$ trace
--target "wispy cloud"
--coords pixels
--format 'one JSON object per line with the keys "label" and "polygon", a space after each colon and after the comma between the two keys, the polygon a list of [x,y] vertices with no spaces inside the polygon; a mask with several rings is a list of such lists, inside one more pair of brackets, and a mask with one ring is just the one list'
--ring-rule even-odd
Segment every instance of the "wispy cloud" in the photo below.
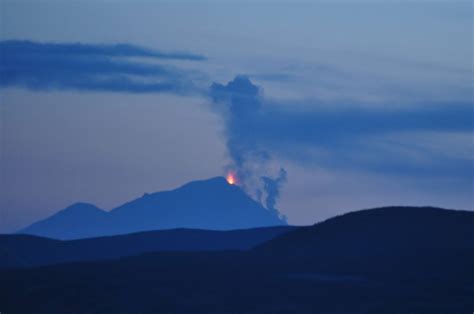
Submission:
{"label": "wispy cloud", "polygon": [[156,60],[177,60],[204,61],[205,57],[195,54],[179,52],[161,52],[132,45],[124,44],[108,45],[72,43],[41,43],[29,41],[13,41],[0,41],[1,58],[0,63],[0,87],[21,87],[36,90],[80,90],[143,93],[156,93],[165,92],[182,94],[191,92],[196,89],[193,82],[193,77],[197,74],[170,65],[146,62],[145,58]]}

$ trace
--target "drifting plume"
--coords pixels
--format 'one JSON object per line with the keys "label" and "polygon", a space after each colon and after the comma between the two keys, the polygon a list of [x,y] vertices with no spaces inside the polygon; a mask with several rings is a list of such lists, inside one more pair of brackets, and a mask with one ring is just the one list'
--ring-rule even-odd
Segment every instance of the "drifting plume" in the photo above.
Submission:
{"label": "drifting plume", "polygon": [[264,190],[266,194],[266,199],[265,204],[268,209],[276,210],[275,206],[280,196],[280,189],[282,185],[286,182],[287,178],[287,172],[282,168],[280,168],[279,174],[277,178],[272,178],[264,176],[263,175],[262,179],[264,186]]}
{"label": "drifting plume", "polygon": [[[416,141],[404,138],[404,134],[418,134],[455,132],[472,133],[472,103],[432,104],[420,104],[410,107],[392,108],[388,110],[370,107],[325,106],[318,103],[297,110],[294,105],[281,103],[275,106],[264,98],[261,89],[244,76],[238,76],[225,85],[216,83],[211,85],[210,94],[214,104],[214,109],[222,116],[225,123],[226,144],[231,161],[226,170],[235,174],[239,185],[269,209],[274,209],[279,197],[279,192],[286,179],[284,169],[278,176],[270,171],[271,156],[277,156],[288,160],[330,168],[392,174],[400,174],[432,176],[434,166],[438,175],[454,175],[469,179],[472,175],[472,159],[459,156],[450,157]],[[421,162],[407,153],[407,148],[413,146],[412,151],[422,156],[429,156],[430,163]]]}
{"label": "drifting plume", "polygon": [[[414,175],[418,176],[453,175],[471,180],[473,170],[472,157],[447,153],[419,139],[428,134],[473,134],[473,103],[448,103],[415,104],[409,107],[393,107],[387,108],[362,106],[349,106],[342,104],[324,104],[317,102],[304,102],[305,106],[300,106],[296,103],[272,103],[264,97],[261,89],[244,76],[238,76],[226,85],[214,83],[211,87],[210,94],[214,102],[214,107],[224,118],[226,129],[227,147],[232,161],[227,170],[234,170],[242,185],[248,191],[253,192],[255,197],[268,205],[263,196],[268,194],[263,177],[276,177],[267,175],[272,155],[300,163],[341,170],[358,171],[368,171],[376,173]],[[433,166],[438,170],[433,172]]]}
{"label": "drifting plume", "polygon": [[[226,172],[233,172],[237,178],[239,183],[248,193],[252,194],[270,210],[274,210],[281,186],[286,180],[286,171],[282,168],[277,178],[272,178],[269,174],[268,164],[271,159],[270,155],[253,135],[253,131],[257,128],[264,114],[262,106],[262,92],[260,88],[252,84],[246,76],[237,76],[234,80],[225,85],[213,83],[210,89],[210,95],[215,105],[215,110],[223,117],[225,124],[226,143],[231,162],[226,168]],[[266,200],[261,200],[264,195]]]}

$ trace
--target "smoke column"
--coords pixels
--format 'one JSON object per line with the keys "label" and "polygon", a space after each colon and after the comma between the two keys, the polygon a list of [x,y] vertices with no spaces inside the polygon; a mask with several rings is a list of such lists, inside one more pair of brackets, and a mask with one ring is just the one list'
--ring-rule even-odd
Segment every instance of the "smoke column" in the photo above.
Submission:
{"label": "smoke column", "polygon": [[282,168],[276,178],[272,178],[269,173],[268,164],[271,159],[270,155],[256,140],[253,134],[260,127],[259,123],[264,115],[261,98],[263,93],[260,88],[252,84],[246,76],[238,76],[225,85],[213,83],[210,89],[210,96],[213,102],[213,108],[223,118],[225,125],[226,146],[231,160],[225,171],[234,171],[241,186],[250,194],[260,201],[270,210],[276,210],[275,206],[280,194],[280,188],[286,180],[286,171]]}

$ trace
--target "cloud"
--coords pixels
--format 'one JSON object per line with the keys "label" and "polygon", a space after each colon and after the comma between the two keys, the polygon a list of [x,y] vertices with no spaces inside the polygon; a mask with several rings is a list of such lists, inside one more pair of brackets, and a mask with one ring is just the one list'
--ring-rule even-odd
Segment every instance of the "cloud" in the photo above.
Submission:
{"label": "cloud", "polygon": [[203,56],[187,53],[166,53],[126,44],[108,45],[72,43],[43,43],[11,40],[0,42],[1,57],[0,62],[0,87],[21,87],[36,90],[75,90],[124,92],[137,93],[159,93],[163,92],[183,94],[197,90],[192,81],[196,73],[186,71],[170,65],[151,63],[146,60],[178,60],[199,61],[206,60]]}
{"label": "cloud", "polygon": [[474,174],[474,159],[465,155],[458,156],[445,153],[451,149],[449,141],[443,146],[436,149],[426,147],[423,141],[410,139],[410,134],[430,134],[435,142],[438,134],[469,134],[463,144],[465,150],[474,149],[472,142],[474,127],[474,107],[472,103],[418,104],[393,108],[368,106],[323,106],[316,103],[304,107],[287,104],[273,104],[264,97],[262,89],[254,84],[246,76],[239,76],[225,85],[214,83],[210,89],[210,96],[213,101],[215,110],[223,116],[226,128],[227,147],[232,161],[231,167],[241,169],[241,175],[246,179],[255,168],[262,169],[276,156],[306,164],[313,164],[319,167],[375,172],[381,174],[393,174],[417,176],[459,176],[471,179]]}

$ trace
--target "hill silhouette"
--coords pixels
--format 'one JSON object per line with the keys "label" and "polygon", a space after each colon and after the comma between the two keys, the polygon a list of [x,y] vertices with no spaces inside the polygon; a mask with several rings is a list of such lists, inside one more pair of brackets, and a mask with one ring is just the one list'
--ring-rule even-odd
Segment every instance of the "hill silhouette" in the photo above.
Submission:
{"label": "hill silhouette", "polygon": [[174,190],[147,194],[120,206],[108,212],[103,211],[91,204],[79,203],[71,206],[57,213],[50,217],[22,229],[18,233],[35,235],[58,239],[75,239],[162,229],[184,228],[218,230],[244,229],[269,226],[286,225],[286,221],[274,210],[268,210],[248,196],[242,189],[235,185],[229,185],[223,176],[206,180],[190,182]]}
{"label": "hill silhouette", "polygon": [[380,208],[352,212],[332,218],[314,225],[300,228],[293,232],[269,241],[256,248],[255,251],[261,253],[268,253],[273,255],[290,256],[294,258],[305,257],[352,257],[397,256],[411,254],[416,254],[422,250],[474,250],[474,211],[450,210],[432,207],[384,207]]}
{"label": "hill silhouette", "polygon": [[202,230],[194,229],[176,229],[152,231],[122,235],[74,240],[63,241],[28,235],[0,235],[0,268],[29,267],[71,262],[101,260],[118,258],[128,256],[138,255],[149,252],[166,251],[202,251],[225,250],[247,250],[270,239],[295,229],[297,227],[285,226],[225,231]]}
{"label": "hill silhouette", "polygon": [[[333,218],[309,227],[302,227],[276,237],[248,251],[178,252],[158,252],[99,262],[70,263],[37,268],[1,270],[0,303],[7,313],[88,313],[97,312],[120,313],[312,313],[377,313],[471,313],[474,308],[472,293],[474,285],[474,245],[472,235],[474,212],[412,207],[392,207],[354,212]],[[79,297],[89,302],[78,302]]]}

